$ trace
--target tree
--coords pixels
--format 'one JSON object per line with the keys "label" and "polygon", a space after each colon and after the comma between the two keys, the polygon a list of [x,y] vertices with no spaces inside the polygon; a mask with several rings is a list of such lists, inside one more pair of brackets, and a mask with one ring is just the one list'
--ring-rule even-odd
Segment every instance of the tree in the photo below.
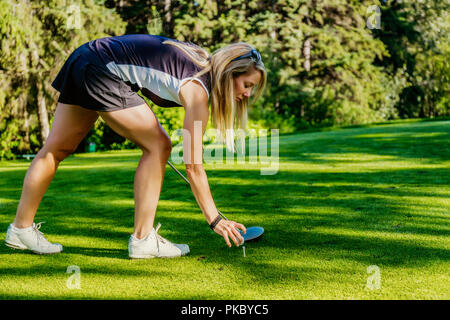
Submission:
{"label": "tree", "polygon": [[449,44],[450,24],[450,17],[448,13],[448,1],[443,0],[423,1],[397,1],[389,0],[382,8],[382,29],[374,34],[385,44],[389,53],[389,57],[377,63],[385,67],[386,73],[392,74],[402,69],[407,85],[399,92],[399,99],[396,107],[401,117],[428,117],[450,115],[449,98],[450,50]]}
{"label": "tree", "polygon": [[82,1],[48,0],[33,2],[22,0],[1,0],[0,5],[0,40],[1,45],[0,68],[0,137],[1,141],[0,158],[12,158],[14,154],[26,152],[36,152],[43,144],[47,137],[49,129],[49,116],[52,117],[56,104],[58,93],[50,85],[64,62],[73,50],[85,42],[96,38],[123,33],[126,25],[114,11],[105,7],[103,1],[86,0]]}

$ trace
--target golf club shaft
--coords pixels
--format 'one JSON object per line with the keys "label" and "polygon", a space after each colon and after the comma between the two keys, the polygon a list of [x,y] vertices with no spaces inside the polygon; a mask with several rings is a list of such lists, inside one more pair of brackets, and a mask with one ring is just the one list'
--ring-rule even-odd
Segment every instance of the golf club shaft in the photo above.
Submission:
{"label": "golf club shaft", "polygon": [[[172,165],[170,161],[167,161],[171,168],[177,173],[178,173],[179,176],[183,178],[188,185],[190,185],[190,183],[188,179],[178,170]],[[218,212],[221,216],[223,218],[226,220],[229,220],[224,216],[226,215],[224,215],[216,208]]]}

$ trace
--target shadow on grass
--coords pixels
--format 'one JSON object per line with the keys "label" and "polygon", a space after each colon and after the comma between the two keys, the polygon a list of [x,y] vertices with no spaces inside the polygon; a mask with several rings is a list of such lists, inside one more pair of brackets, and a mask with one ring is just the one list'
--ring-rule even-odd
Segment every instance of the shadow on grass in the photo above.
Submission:
{"label": "shadow on grass", "polygon": [[[116,258],[123,259],[128,257],[128,253],[126,247],[123,249],[98,248],[96,247],[80,247],[64,245],[62,254],[71,254],[87,256],[95,257]],[[16,250],[10,251],[12,250],[6,247],[0,250],[0,254],[8,254],[12,253],[19,254],[34,254],[29,251]],[[2,269],[2,273],[6,270]]]}
{"label": "shadow on grass", "polygon": [[[98,274],[115,276],[120,275],[134,276],[138,277],[151,275],[153,277],[163,276],[168,274],[163,272],[159,272],[150,269],[148,270],[143,269],[139,270],[135,268],[128,268],[123,266],[119,268],[116,265],[112,266],[105,265],[100,266],[102,268],[83,265],[82,270],[83,276],[94,275]],[[39,265],[37,266],[21,267],[12,266],[14,267],[1,268],[3,272],[11,276],[36,275],[59,275],[62,277],[67,279],[67,269],[68,265],[62,264],[46,264],[45,266]]]}

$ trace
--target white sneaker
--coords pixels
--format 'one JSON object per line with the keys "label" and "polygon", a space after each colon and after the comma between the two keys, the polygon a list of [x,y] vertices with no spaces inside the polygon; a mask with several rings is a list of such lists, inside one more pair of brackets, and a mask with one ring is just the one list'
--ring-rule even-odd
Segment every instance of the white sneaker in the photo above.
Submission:
{"label": "white sneaker", "polygon": [[63,249],[62,245],[55,243],[56,244],[51,243],[45,238],[43,233],[39,230],[41,226],[42,222],[38,223],[39,224],[34,224],[30,227],[22,229],[16,227],[12,224],[9,225],[6,236],[5,242],[6,246],[16,249],[25,250],[30,250],[35,253],[40,254],[51,254],[60,253]]}
{"label": "white sneaker", "polygon": [[128,246],[129,254],[129,258],[139,259],[152,258],[156,257],[165,258],[173,258],[183,256],[189,254],[189,246],[185,244],[176,244],[172,243],[166,239],[161,236],[157,233],[161,225],[159,222],[155,230],[154,228],[151,233],[142,239],[138,239],[131,235]]}

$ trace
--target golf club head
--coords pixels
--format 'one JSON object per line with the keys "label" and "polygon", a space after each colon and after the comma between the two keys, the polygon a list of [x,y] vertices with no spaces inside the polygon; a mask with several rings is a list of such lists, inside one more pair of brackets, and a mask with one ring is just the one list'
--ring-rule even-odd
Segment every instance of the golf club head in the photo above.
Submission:
{"label": "golf club head", "polygon": [[250,227],[246,229],[246,233],[244,235],[242,231],[241,234],[244,239],[244,242],[255,242],[259,240],[262,236],[264,232],[264,228],[256,226],[253,227]]}

